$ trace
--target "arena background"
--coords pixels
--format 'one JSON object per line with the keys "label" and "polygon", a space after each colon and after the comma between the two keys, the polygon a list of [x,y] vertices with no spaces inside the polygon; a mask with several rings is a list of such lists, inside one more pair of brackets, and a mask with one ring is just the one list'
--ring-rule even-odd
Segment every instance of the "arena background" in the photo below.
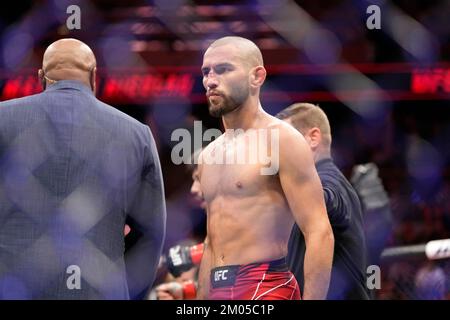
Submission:
{"label": "arena background", "polygon": [[[355,164],[375,162],[389,196],[392,214],[382,225],[370,220],[366,228],[376,227],[375,233],[386,235],[386,247],[423,244],[431,240],[450,238],[450,41],[450,3],[446,1],[365,1],[361,0],[261,1],[118,1],[95,0],[89,1],[42,1],[1,1],[0,6],[0,101],[40,92],[41,88],[37,76],[44,50],[52,42],[63,37],[74,37],[86,42],[95,52],[98,64],[99,98],[150,126],[158,144],[165,182],[168,214],[166,249],[184,239],[193,238],[200,241],[204,235],[204,215],[189,194],[191,179],[188,167],[172,163],[170,155],[175,142],[171,140],[171,133],[178,128],[193,130],[194,120],[201,120],[204,128],[221,128],[220,121],[209,116],[201,80],[200,69],[203,51],[211,40],[226,35],[238,35],[252,39],[262,50],[269,76],[262,91],[262,106],[272,115],[294,102],[312,102],[321,106],[330,118],[333,134],[333,157],[348,178]],[[406,255],[381,261],[381,288],[375,291],[376,299],[450,299],[449,259],[427,260],[422,251],[419,255]],[[71,4],[81,8],[81,29],[69,30],[66,22],[70,14],[66,10]],[[371,15],[366,9],[371,5],[379,5],[381,21],[380,29],[368,29],[367,21]]]}

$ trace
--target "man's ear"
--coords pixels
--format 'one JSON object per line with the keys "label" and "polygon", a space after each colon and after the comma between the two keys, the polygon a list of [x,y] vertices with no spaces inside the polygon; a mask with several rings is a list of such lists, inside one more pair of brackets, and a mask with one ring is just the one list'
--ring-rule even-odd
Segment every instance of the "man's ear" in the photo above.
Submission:
{"label": "man's ear", "polygon": [[257,66],[259,67],[255,67],[252,71],[250,85],[256,88],[258,87],[261,87],[265,80],[267,72],[263,66]]}
{"label": "man's ear", "polygon": [[95,66],[92,70],[90,77],[90,83],[92,90],[94,92],[94,96],[96,93],[96,80],[97,72],[96,74],[97,70]]}
{"label": "man's ear", "polygon": [[311,149],[316,150],[319,145],[321,144],[322,140],[322,135],[320,129],[316,127],[312,127],[314,128],[309,129],[307,133],[308,139],[309,137],[310,142],[309,142]]}
{"label": "man's ear", "polygon": [[46,88],[46,81],[44,77],[44,71],[41,69],[39,69],[38,72],[38,77],[44,91]]}

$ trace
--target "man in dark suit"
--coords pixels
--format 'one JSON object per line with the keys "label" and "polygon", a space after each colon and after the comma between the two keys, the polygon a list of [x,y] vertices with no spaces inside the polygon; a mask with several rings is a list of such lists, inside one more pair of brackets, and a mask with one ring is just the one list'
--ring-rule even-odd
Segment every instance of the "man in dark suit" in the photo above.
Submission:
{"label": "man in dark suit", "polygon": [[[289,106],[276,116],[289,123],[302,133],[309,145],[313,154],[317,171],[322,184],[328,216],[332,227],[335,240],[332,271],[327,298],[332,300],[351,299],[370,299],[366,284],[367,252],[363,226],[362,209],[357,193],[349,182],[335,165],[331,157],[331,131],[327,115],[317,106],[306,103],[300,103]],[[298,231],[298,227],[294,226],[291,233],[288,249],[288,264],[301,286],[303,282],[303,262],[305,253],[307,249],[302,234]]]}
{"label": "man in dark suit", "polygon": [[[157,150],[149,127],[95,98],[96,59],[88,45],[74,39],[62,39],[49,46],[44,54],[42,70],[38,72],[45,91],[39,94],[0,103],[0,299],[135,299],[141,297],[153,283],[164,240],[166,216],[163,183]],[[133,246],[124,254],[124,223],[129,225],[137,240]]]}

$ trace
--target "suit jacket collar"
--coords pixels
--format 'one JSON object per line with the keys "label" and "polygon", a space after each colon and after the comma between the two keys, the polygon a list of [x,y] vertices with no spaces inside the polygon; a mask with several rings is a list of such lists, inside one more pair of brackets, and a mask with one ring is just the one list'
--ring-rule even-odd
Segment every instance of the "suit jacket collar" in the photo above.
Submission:
{"label": "suit jacket collar", "polygon": [[63,89],[69,89],[67,88],[78,90],[92,95],[93,93],[91,89],[87,86],[81,82],[76,80],[58,80],[57,82],[47,87],[46,91],[51,91]]}

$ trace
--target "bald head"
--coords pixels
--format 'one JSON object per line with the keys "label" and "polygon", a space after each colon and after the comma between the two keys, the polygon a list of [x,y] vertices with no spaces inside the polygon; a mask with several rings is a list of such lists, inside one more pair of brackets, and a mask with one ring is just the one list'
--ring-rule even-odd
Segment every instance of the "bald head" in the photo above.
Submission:
{"label": "bald head", "polygon": [[215,41],[209,46],[208,50],[211,48],[216,48],[222,46],[229,45],[233,46],[237,48],[241,58],[245,62],[251,67],[262,66],[264,65],[263,60],[262,54],[260,50],[255,43],[245,38],[234,36],[228,36],[219,39]]}
{"label": "bald head", "polygon": [[51,44],[44,53],[42,68],[39,73],[40,77],[44,78],[46,82],[50,84],[59,80],[77,80],[89,86],[94,90],[95,84],[95,76],[96,60],[93,52],[86,44],[76,39],[61,39]]}

